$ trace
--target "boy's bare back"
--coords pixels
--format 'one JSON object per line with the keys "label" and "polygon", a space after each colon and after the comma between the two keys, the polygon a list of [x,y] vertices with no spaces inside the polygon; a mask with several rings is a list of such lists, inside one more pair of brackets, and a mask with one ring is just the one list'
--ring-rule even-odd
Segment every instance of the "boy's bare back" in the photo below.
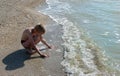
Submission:
{"label": "boy's bare back", "polygon": [[23,32],[21,40],[27,40],[29,38],[28,35],[29,33],[27,32],[32,32],[30,31],[34,28],[33,27],[31,28],[26,28]]}

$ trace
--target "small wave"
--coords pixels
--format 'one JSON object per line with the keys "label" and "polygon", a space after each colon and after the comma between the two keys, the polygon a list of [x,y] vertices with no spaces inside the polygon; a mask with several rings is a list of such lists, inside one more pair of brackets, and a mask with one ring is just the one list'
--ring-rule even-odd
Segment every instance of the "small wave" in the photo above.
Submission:
{"label": "small wave", "polygon": [[[60,2],[57,0],[46,0],[47,5],[48,3],[48,8],[45,9],[40,11],[41,13],[41,11],[45,14],[50,16],[56,23],[61,24],[63,27],[63,34],[62,38],[64,41],[63,45],[64,49],[64,59],[61,63],[65,68],[64,70],[67,74],[69,76],[97,76],[95,75],[102,76],[111,76],[115,74],[113,71],[108,71],[109,67],[107,67],[105,61],[106,63],[107,59],[101,51],[93,41],[86,36],[85,37],[85,32],[83,32],[83,30],[78,27],[72,22],[65,17],[62,12],[67,13],[69,12],[70,6],[70,5],[64,2]],[[89,23],[89,21],[85,21],[85,23]],[[108,35],[108,33],[106,33],[102,35]],[[58,8],[55,8],[56,7]],[[56,11],[57,10],[59,11]]]}
{"label": "small wave", "polygon": [[88,75],[95,76],[101,74],[102,74],[103,69],[104,70],[104,72],[105,70],[107,75],[107,70],[106,72],[105,67],[103,63],[102,64],[103,60],[103,57],[99,57],[103,55],[99,52],[100,50],[90,41],[89,40],[85,41],[85,39],[81,39],[83,38],[81,37],[86,38],[82,36],[84,33],[78,29],[74,24],[73,26],[73,23],[68,21],[68,20],[64,18],[63,20],[62,18],[61,24],[64,25],[63,28],[63,34],[64,32],[62,39],[63,37],[64,43],[65,44],[63,44],[65,48],[64,58],[65,58],[61,64],[65,67],[65,72],[67,72],[68,76],[69,76],[69,74],[73,75],[74,76],[90,76]]}

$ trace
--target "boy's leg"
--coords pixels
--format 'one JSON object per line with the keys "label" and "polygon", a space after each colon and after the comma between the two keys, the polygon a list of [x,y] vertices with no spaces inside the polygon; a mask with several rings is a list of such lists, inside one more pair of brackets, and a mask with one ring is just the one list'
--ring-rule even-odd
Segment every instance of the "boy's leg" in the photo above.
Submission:
{"label": "boy's leg", "polygon": [[23,44],[22,42],[23,47],[27,50],[28,53],[32,54],[36,53],[36,51],[32,49],[31,42],[28,40],[26,40]]}
{"label": "boy's leg", "polygon": [[[34,50],[33,51],[34,47],[32,45],[31,41],[29,40],[25,41],[23,44],[22,42],[23,47],[27,50],[27,52],[31,54],[34,54],[38,51]],[[41,56],[45,57],[49,57],[49,56],[45,54],[41,54]]]}

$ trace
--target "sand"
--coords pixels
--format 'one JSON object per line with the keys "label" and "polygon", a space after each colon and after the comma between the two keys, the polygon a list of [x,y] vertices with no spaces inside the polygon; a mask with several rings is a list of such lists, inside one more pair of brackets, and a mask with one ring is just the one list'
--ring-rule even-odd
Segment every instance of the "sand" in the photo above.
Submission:
{"label": "sand", "polygon": [[[61,38],[62,34],[62,27],[53,25],[55,23],[52,19],[45,15],[36,11],[35,8],[36,7],[39,5],[45,4],[45,1],[43,0],[0,0],[0,76],[65,76],[65,74],[62,69],[64,68],[60,64],[63,58],[63,49],[61,45],[63,41],[62,40]],[[45,35],[45,39],[56,48],[51,49],[46,52],[50,54],[50,57],[48,58],[42,59],[44,58],[40,58],[38,54],[36,54],[30,57],[29,55],[25,54],[25,50],[24,49],[21,45],[20,41],[23,30],[27,27],[35,26],[35,25],[39,23],[41,23],[46,26],[44,27],[48,30],[47,31]]]}

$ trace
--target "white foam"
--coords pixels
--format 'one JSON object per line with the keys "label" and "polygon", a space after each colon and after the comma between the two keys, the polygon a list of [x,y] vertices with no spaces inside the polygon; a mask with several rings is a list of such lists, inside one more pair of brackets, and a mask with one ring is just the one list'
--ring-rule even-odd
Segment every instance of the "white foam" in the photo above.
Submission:
{"label": "white foam", "polygon": [[90,23],[90,20],[86,20],[88,19],[84,20],[83,19],[83,23]]}
{"label": "white foam", "polygon": [[[63,25],[63,35],[62,37],[64,41],[63,45],[68,49],[66,50],[65,50],[64,54],[64,58],[65,58],[62,62],[61,64],[66,68],[64,70],[68,73],[66,74],[73,76],[71,75],[75,76],[74,75],[80,76],[78,75],[82,76],[81,75],[83,76],[87,74],[84,74],[84,71],[90,71],[85,68],[80,67],[80,65],[83,65],[90,69],[93,69],[94,72],[98,72],[98,71],[92,59],[94,57],[91,52],[91,51],[86,48],[86,43],[85,41],[81,39],[81,33],[77,27],[71,22],[67,19],[63,17],[59,17],[55,15],[54,15],[49,12],[46,12],[46,10],[44,12],[47,14],[49,14],[51,18],[55,20],[58,23]],[[63,11],[70,11],[67,8],[71,9],[69,8],[71,7],[67,4],[65,3],[61,3],[63,4],[61,6],[57,6],[59,10],[58,12]],[[48,9],[51,9],[52,9],[53,3],[51,3],[55,1],[49,0],[47,0],[48,5],[49,3],[49,8],[47,9],[47,11],[50,11]],[[56,0],[55,3],[55,4],[59,5],[57,4],[61,4],[58,0]],[[83,64],[78,60],[80,59],[86,64]],[[86,22],[88,23],[89,21],[85,21],[86,24]],[[54,10],[52,10],[52,12],[53,14]],[[92,75],[92,74],[93,73],[89,74]],[[64,5],[65,7],[62,6]],[[77,57],[78,59],[75,58]],[[55,11],[56,13],[56,10]]]}
{"label": "white foam", "polygon": [[[64,45],[66,49],[64,51],[64,57],[65,59],[60,63],[66,68],[64,69],[68,76],[97,76],[95,75],[100,73],[100,72],[97,68],[96,63],[95,65],[93,58],[94,58],[94,54],[93,56],[91,49],[85,48],[87,47],[87,43],[82,39],[81,38],[82,31],[81,33],[80,31],[77,26],[76,26],[66,18],[62,16],[57,16],[58,12],[65,12],[69,13],[70,5],[69,5],[66,3],[60,2],[57,0],[47,0],[48,6],[50,8],[48,8],[44,10],[42,10],[43,13],[48,15],[55,21],[59,24],[63,25],[63,35],[62,37],[64,41],[63,45]],[[84,23],[89,23],[89,20],[85,20],[87,21],[84,21]],[[108,35],[109,33],[110,32],[106,32],[105,35]],[[55,8],[53,7],[57,7],[57,9]],[[58,9],[59,11],[56,10]]]}
{"label": "white foam", "polygon": [[105,32],[104,34],[100,34],[103,35],[107,36],[107,35],[111,32]]}
{"label": "white foam", "polygon": [[120,43],[120,39],[116,41],[116,43]]}
{"label": "white foam", "polygon": [[[64,45],[67,49],[67,52],[66,50],[64,55],[65,59],[62,63],[62,64],[65,68],[66,69],[68,70],[69,68],[68,74],[69,72],[72,73],[73,75],[77,74],[81,74],[80,75],[82,74],[83,76],[86,75],[83,70],[84,70],[88,71],[91,70],[93,71],[90,75],[93,75],[93,72],[96,73],[99,72],[95,65],[93,60],[94,56],[92,55],[91,50],[86,48],[86,46],[87,46],[85,41],[81,39],[81,33],[73,23],[68,21],[68,20],[64,18],[65,19],[60,19],[63,20],[61,24],[65,26],[63,26],[63,30],[64,32],[63,37],[62,37],[65,42]],[[77,67],[81,64],[78,64],[80,63],[76,58],[78,55],[81,60],[82,58],[82,61],[85,63],[81,65],[83,65],[87,67],[88,69],[88,70],[85,69],[87,68]],[[68,64],[66,67],[66,64],[68,61],[70,66],[68,68]],[[82,55],[81,58],[80,57],[80,55]],[[73,69],[74,67],[74,71],[73,73]]]}

